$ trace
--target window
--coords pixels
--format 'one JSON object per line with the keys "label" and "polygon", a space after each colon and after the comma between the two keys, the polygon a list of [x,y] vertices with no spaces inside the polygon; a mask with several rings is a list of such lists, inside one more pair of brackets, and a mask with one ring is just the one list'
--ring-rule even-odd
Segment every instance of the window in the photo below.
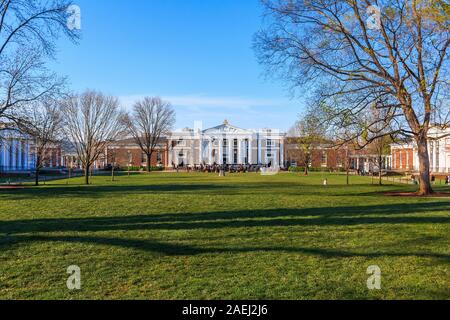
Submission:
{"label": "window", "polygon": [[245,152],[244,163],[247,164],[248,164],[249,160],[249,140],[247,139],[245,139]]}
{"label": "window", "polygon": [[440,152],[439,148],[440,150],[440,145],[439,141],[437,141],[435,142],[436,154],[436,166],[437,172],[439,172],[440,162]]}
{"label": "window", "polygon": [[223,151],[222,149],[223,160],[222,158],[223,162],[221,163],[226,164],[227,164],[228,147],[228,143],[227,139],[223,139]]}
{"label": "window", "polygon": [[266,142],[266,146],[267,156],[268,158],[272,157],[272,140],[270,139],[269,138]]}
{"label": "window", "polygon": [[146,163],[147,161],[147,155],[144,153],[142,153],[141,156],[141,163]]}
{"label": "window", "polygon": [[174,143],[173,147],[178,146],[186,146],[186,141],[183,139],[179,139],[175,142],[172,143]]}
{"label": "window", "polygon": [[321,163],[322,167],[326,167],[328,163],[327,162],[328,158],[327,160],[327,152],[325,151],[323,151],[321,157]]}
{"label": "window", "polygon": [[233,144],[234,145],[233,152],[233,164],[237,164],[238,162],[238,140],[236,139],[234,139]]}
{"label": "window", "polygon": [[342,158],[339,154],[336,159],[336,164],[338,168],[340,168],[344,167],[343,163],[344,163]]}
{"label": "window", "polygon": [[156,153],[157,157],[157,162],[159,165],[162,161],[162,159],[160,151],[157,151],[157,155]]}

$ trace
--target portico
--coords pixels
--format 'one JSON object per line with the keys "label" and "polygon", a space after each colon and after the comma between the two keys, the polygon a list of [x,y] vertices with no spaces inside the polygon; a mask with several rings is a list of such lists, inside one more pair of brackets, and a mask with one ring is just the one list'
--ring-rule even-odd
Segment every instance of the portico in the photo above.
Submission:
{"label": "portico", "polygon": [[0,142],[0,173],[19,172],[28,171],[34,168],[34,157],[31,153],[31,149],[30,142],[26,137],[15,131],[6,129],[1,131]]}
{"label": "portico", "polygon": [[259,165],[279,167],[284,165],[284,135],[277,130],[269,129],[253,130],[243,129],[230,125],[227,120],[221,125],[204,130],[199,129],[195,130],[187,128],[177,132],[173,132],[169,137],[169,166],[175,167],[180,166],[211,165]]}

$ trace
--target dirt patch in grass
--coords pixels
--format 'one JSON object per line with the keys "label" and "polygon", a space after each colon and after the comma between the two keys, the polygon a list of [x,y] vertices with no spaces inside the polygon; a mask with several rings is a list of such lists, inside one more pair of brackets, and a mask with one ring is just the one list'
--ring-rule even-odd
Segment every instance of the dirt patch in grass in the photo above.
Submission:
{"label": "dirt patch in grass", "polygon": [[418,194],[414,192],[387,192],[382,194],[386,195],[384,196],[401,197],[413,197],[436,198],[444,198],[449,197],[450,199],[450,192],[436,192],[431,195],[423,196]]}

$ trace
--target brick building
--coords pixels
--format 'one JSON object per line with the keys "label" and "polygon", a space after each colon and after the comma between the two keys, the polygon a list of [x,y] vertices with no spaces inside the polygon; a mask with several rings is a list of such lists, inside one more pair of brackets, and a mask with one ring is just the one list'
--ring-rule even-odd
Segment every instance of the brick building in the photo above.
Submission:
{"label": "brick building", "polygon": [[[450,173],[450,128],[433,127],[429,130],[428,139],[429,137],[428,147],[430,166],[430,171],[433,173]],[[393,168],[394,170],[403,171],[419,171],[419,161],[417,147],[414,141],[409,142],[392,144],[391,149]]]}
{"label": "brick building", "polygon": [[[147,163],[147,156],[142,151],[133,138],[118,141],[108,146],[105,152],[105,165],[110,165],[114,164],[119,167],[125,167],[129,166],[136,167],[146,167]],[[168,166],[168,146],[167,139],[161,138],[156,149],[152,155],[151,166],[167,168]]]}
{"label": "brick building", "polygon": [[[378,160],[379,156],[370,153],[369,148],[358,150],[345,145],[344,146],[336,147],[330,142],[328,143],[317,144],[312,146],[311,159],[309,166],[311,168],[322,168],[338,170],[339,169],[347,169],[347,163],[349,163],[349,169],[367,173],[372,172],[378,172],[379,168]],[[299,138],[293,137],[288,137],[285,142],[285,150],[286,166],[296,165],[301,167],[304,166],[305,160],[304,153],[299,146]],[[381,170],[391,170],[391,155],[382,155],[382,165]]]}
{"label": "brick building", "polygon": [[401,171],[405,171],[414,170],[414,145],[407,143],[403,144],[395,144],[391,145],[392,166],[393,170]]}
{"label": "brick building", "polygon": [[[336,148],[330,144],[317,144],[312,146],[310,167],[315,168],[329,168],[333,169],[346,168],[347,152],[346,147]],[[299,138],[291,137],[285,138],[285,152],[286,166],[288,167],[292,165],[304,166],[305,161],[305,157],[304,153],[299,146]]]}

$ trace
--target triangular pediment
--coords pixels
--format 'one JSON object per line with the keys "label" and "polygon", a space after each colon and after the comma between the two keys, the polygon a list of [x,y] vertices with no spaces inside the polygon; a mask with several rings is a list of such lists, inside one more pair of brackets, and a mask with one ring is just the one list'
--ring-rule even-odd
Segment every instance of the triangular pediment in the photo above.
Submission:
{"label": "triangular pediment", "polygon": [[251,133],[250,131],[233,126],[227,121],[229,120],[226,120],[219,126],[207,129],[202,132],[205,134],[214,134],[233,133],[241,133],[246,134]]}
{"label": "triangular pediment", "polygon": [[233,126],[227,123],[224,123],[224,124],[211,128],[207,129],[202,132],[205,134],[218,134],[233,133],[237,133],[237,134],[241,133],[246,134],[246,133],[250,133],[250,131]]}

